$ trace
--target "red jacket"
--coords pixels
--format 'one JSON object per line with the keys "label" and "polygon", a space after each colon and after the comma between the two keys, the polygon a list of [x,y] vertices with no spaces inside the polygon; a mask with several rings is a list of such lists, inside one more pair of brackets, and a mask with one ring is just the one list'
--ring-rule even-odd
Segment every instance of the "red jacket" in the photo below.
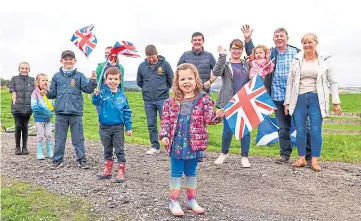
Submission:
{"label": "red jacket", "polygon": [[[190,129],[189,131],[191,151],[195,152],[202,151],[206,149],[208,145],[208,131],[205,124],[216,124],[221,122],[223,118],[216,118],[216,112],[213,108],[214,104],[209,95],[205,94],[200,94],[201,97],[193,108],[190,119]],[[180,112],[180,107],[181,107],[179,102],[173,102],[173,98],[169,98],[164,102],[161,120],[161,128],[159,136],[159,139],[163,139],[164,137],[168,137],[170,141],[168,147],[167,145],[166,150],[169,154],[174,137],[179,114]]]}

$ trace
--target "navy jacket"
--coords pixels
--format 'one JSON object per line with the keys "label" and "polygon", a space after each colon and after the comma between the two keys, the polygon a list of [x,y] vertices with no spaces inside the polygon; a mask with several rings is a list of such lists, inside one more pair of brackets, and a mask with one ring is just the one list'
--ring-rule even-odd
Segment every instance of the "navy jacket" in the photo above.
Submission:
{"label": "navy jacket", "polygon": [[55,114],[78,115],[83,115],[83,97],[82,92],[91,94],[97,86],[97,80],[88,80],[84,74],[76,70],[76,69],[71,72],[64,72],[60,67],[60,71],[55,74],[52,79],[50,88],[47,95],[49,99],[56,99],[55,104]]}
{"label": "navy jacket", "polygon": [[138,68],[137,77],[136,81],[138,86],[142,89],[143,100],[146,101],[153,101],[151,102],[162,100],[169,98],[169,90],[172,86],[173,77],[174,73],[170,65],[163,56],[158,55],[158,61],[156,65],[152,65],[146,60],[141,63]]}

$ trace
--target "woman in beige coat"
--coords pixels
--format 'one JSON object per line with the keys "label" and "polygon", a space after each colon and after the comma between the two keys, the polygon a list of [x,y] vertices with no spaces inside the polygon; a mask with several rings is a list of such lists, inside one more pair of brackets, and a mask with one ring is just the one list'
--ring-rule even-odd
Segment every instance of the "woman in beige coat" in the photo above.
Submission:
{"label": "woman in beige coat", "polygon": [[285,102],[284,101],[285,111],[285,115],[289,114],[293,116],[296,128],[296,141],[299,155],[299,159],[293,163],[292,167],[302,167],[306,166],[305,154],[306,146],[306,141],[307,117],[310,121],[312,157],[311,169],[315,171],[321,171],[318,159],[320,155],[322,144],[322,124],[323,118],[327,116],[329,112],[329,87],[331,88],[333,108],[339,116],[342,112],[340,105],[340,101],[336,79],[330,64],[330,56],[322,56],[317,53],[316,48],[318,41],[317,36],[312,33],[305,34],[301,41],[304,51],[299,52],[293,59],[288,77]]}

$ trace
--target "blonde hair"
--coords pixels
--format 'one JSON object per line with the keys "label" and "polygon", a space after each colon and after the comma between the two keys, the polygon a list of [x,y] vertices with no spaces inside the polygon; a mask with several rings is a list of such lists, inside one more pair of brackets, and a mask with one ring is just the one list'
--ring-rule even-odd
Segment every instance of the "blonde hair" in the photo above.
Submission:
{"label": "blonde hair", "polygon": [[45,74],[43,73],[41,73],[37,75],[36,78],[35,84],[35,88],[38,88],[40,79],[41,76],[45,77],[49,77]]}
{"label": "blonde hair", "polygon": [[310,33],[306,33],[303,37],[302,36],[301,43],[304,43],[304,41],[311,40],[316,42],[317,43],[318,43],[318,39],[316,34],[309,32]]}
{"label": "blonde hair", "polygon": [[184,94],[181,90],[179,86],[179,71],[188,70],[190,70],[194,75],[196,83],[196,86],[194,91],[196,97],[202,91],[203,85],[199,75],[199,73],[196,67],[192,64],[188,63],[184,63],[184,64],[179,65],[176,70],[175,73],[173,80],[173,84],[172,88],[173,90],[173,94],[174,102],[177,101],[181,102],[184,98]]}
{"label": "blonde hair", "polygon": [[256,46],[252,51],[252,54],[249,56],[253,59],[255,59],[255,53],[256,49],[260,49],[264,50],[266,56],[267,54],[268,48],[264,45],[260,45]]}

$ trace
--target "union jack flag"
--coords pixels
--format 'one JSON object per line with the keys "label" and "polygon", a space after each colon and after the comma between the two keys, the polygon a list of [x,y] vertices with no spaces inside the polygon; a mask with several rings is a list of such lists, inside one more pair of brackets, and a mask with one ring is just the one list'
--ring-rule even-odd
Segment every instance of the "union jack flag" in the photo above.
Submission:
{"label": "union jack flag", "polygon": [[72,36],[71,41],[84,53],[87,58],[93,50],[96,46],[97,42],[97,40],[93,32],[92,31],[94,27],[94,25],[90,25],[75,31],[75,32]]}
{"label": "union jack flag", "polygon": [[125,49],[121,51],[120,54],[125,56],[127,57],[131,57],[136,58],[141,56],[138,53],[138,52],[135,47],[131,42],[126,41],[122,41],[122,45],[124,48]]}
{"label": "union jack flag", "polygon": [[263,121],[266,116],[270,115],[273,111],[277,109],[275,105],[266,90],[259,74],[255,76],[236,93],[225,107],[225,116],[228,124],[235,135],[236,139],[238,140],[249,133]]}

